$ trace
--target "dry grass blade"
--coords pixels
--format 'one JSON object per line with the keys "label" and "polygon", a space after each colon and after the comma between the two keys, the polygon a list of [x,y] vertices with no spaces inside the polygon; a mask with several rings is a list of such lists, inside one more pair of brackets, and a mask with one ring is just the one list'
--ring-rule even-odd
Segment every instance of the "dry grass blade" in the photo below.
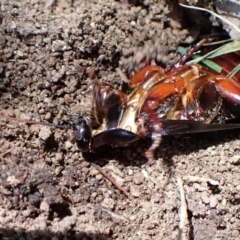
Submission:
{"label": "dry grass blade", "polygon": [[237,31],[240,33],[240,29],[235,25],[231,22],[225,18],[224,18],[218,14],[214,12],[204,8],[192,6],[184,5],[186,4],[179,3],[180,6],[187,8],[196,10],[203,11],[207,12],[219,19],[232,27]]}
{"label": "dry grass blade", "polygon": [[[197,56],[192,60],[187,62],[186,64],[195,64],[201,62],[210,68],[216,71],[217,72],[221,72],[221,66],[220,66],[206,59],[209,59],[214,58],[225,54],[230,53],[237,51],[240,51],[240,40],[237,40],[232,42],[224,44],[224,45],[208,53],[203,56]],[[233,28],[238,32],[240,33],[240,28],[235,25],[231,22],[229,21],[225,18],[216,13],[204,8],[194,6],[190,6],[180,3],[179,4],[180,6],[191,9],[195,10],[204,11],[209,13],[227,24]],[[234,68],[228,75],[230,77],[234,76],[240,69],[240,64]]]}
{"label": "dry grass blade", "polygon": [[240,72],[240,64],[239,64],[226,76],[231,77],[233,77],[239,70]]}
{"label": "dry grass blade", "polygon": [[[225,54],[232,53],[236,51],[240,51],[240,41],[232,41],[234,42],[227,43],[220,47],[208,53],[203,56],[197,54],[193,56],[193,59],[185,63],[189,65],[193,64],[196,64],[200,62],[218,73],[219,73],[222,71],[222,67],[209,59],[215,58]],[[233,77],[240,69],[240,65],[239,63],[228,75],[228,77]],[[180,47],[178,47],[178,52],[182,54],[183,54],[186,52],[186,48]]]}

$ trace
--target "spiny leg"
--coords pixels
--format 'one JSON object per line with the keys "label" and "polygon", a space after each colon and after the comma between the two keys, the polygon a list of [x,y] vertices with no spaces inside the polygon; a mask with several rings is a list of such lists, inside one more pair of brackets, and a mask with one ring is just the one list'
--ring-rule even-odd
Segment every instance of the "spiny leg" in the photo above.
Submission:
{"label": "spiny leg", "polygon": [[155,162],[155,158],[154,155],[155,151],[159,146],[161,142],[162,138],[161,129],[162,131],[161,125],[159,122],[157,125],[156,123],[154,127],[153,128],[154,132],[153,132],[151,137],[152,141],[152,143],[149,149],[146,151],[145,156],[148,160],[148,162],[144,165],[151,165]]}
{"label": "spiny leg", "polygon": [[166,70],[169,71],[173,69],[175,69],[185,64],[187,60],[191,58],[197,50],[198,51],[204,44],[209,43],[213,41],[213,39],[209,38],[205,38],[203,39],[199,42],[193,46],[187,49],[186,53],[181,56],[179,60],[172,64],[172,66],[168,69]]}
{"label": "spiny leg", "polygon": [[151,132],[151,137],[152,143],[149,149],[145,152],[145,156],[148,160],[148,161],[144,166],[148,165],[152,165],[155,161],[155,156],[154,158],[155,151],[159,146],[161,142],[162,138],[162,133],[161,135],[162,129],[162,124],[159,119],[155,111],[147,104],[146,104],[144,108],[145,111],[148,115],[148,121],[150,122],[150,126],[149,129],[152,133]]}

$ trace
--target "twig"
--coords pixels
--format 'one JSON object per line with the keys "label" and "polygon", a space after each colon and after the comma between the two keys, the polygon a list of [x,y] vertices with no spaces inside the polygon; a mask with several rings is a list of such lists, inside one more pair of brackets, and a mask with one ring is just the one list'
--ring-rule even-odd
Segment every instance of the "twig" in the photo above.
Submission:
{"label": "twig", "polygon": [[93,166],[106,178],[118,189],[124,194],[132,201],[134,200],[133,196],[126,191],[126,189],[125,189],[118,184],[110,175],[97,165],[92,163]]}
{"label": "twig", "polygon": [[181,202],[180,211],[180,220],[179,227],[178,240],[181,240],[182,238],[183,229],[185,225],[185,220],[187,216],[187,205],[184,192],[182,180],[179,178],[177,178],[178,190],[179,188]]}
{"label": "twig", "polygon": [[195,182],[208,182],[212,185],[219,185],[217,186],[221,187],[220,183],[218,181],[208,178],[202,178],[202,177],[187,175],[189,176],[185,176],[182,178],[184,181],[188,180],[186,181]]}
{"label": "twig", "polygon": [[102,207],[100,209],[105,212],[106,212],[112,216],[112,217],[122,221],[128,221],[130,220],[121,215],[117,214]]}

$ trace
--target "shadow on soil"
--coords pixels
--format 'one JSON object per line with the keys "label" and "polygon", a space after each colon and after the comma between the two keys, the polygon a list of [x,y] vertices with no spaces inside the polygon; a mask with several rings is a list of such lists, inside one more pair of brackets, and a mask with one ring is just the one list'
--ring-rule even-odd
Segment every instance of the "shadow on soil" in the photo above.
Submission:
{"label": "shadow on soil", "polygon": [[[175,156],[184,154],[187,155],[200,150],[204,150],[210,147],[225,143],[239,138],[240,130],[231,130],[216,132],[199,133],[193,134],[181,135],[177,135],[173,137],[164,137],[160,146],[155,152],[156,158],[161,158],[164,165],[170,167],[174,165],[173,158]],[[151,145],[151,141],[148,139],[143,139],[127,147],[123,148],[112,148],[109,146],[104,146],[98,149],[97,153],[83,153],[83,156],[86,161],[97,164],[101,166],[105,165],[110,159],[115,159],[124,166],[135,166],[140,167],[148,162],[144,154]]]}
{"label": "shadow on soil", "polygon": [[37,230],[35,231],[27,232],[21,229],[12,229],[7,227],[4,229],[5,228],[0,228],[0,239],[19,240],[48,240],[52,239],[65,240],[69,239],[74,240],[106,240],[109,238],[106,236],[101,234],[95,233],[88,233],[82,232],[76,233],[75,231],[71,230],[63,234],[59,232],[60,233],[54,233],[54,234],[46,230],[46,231]]}

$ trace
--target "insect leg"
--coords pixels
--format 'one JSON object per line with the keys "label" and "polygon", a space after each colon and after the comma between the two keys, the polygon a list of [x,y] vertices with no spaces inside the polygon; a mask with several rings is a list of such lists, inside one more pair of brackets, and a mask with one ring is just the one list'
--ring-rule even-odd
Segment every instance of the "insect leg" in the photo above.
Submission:
{"label": "insect leg", "polygon": [[[155,111],[147,104],[144,106],[144,110],[145,112],[148,116],[148,120],[146,119],[142,122],[148,122],[147,127],[151,134],[151,137],[152,143],[149,149],[146,151],[145,156],[148,160],[148,162],[144,165],[151,165],[155,162],[155,158],[154,155],[155,151],[159,146],[161,142],[162,138],[162,125]],[[145,134],[146,136],[146,131]]]}
{"label": "insect leg", "polygon": [[154,72],[159,72],[163,77],[165,74],[164,69],[160,68],[162,67],[151,65],[153,66],[149,65],[144,67],[139,71],[130,79],[129,83],[129,87],[132,88],[136,86],[140,83],[144,81],[147,78]]}
{"label": "insect leg", "polygon": [[154,155],[155,151],[159,146],[161,142],[162,138],[161,130],[162,132],[162,130],[160,122],[159,124],[154,124],[153,130],[154,130],[151,137],[152,141],[152,143],[149,149],[146,151],[145,156],[148,160],[147,164],[152,165],[155,161]]}
{"label": "insect leg", "polygon": [[173,64],[168,71],[174,69],[175,69],[185,64],[187,60],[191,58],[194,54],[197,51],[205,44],[213,41],[213,39],[209,38],[205,38],[203,39],[195,45],[189,48],[188,49],[186,53],[182,55],[178,61],[174,63]]}

